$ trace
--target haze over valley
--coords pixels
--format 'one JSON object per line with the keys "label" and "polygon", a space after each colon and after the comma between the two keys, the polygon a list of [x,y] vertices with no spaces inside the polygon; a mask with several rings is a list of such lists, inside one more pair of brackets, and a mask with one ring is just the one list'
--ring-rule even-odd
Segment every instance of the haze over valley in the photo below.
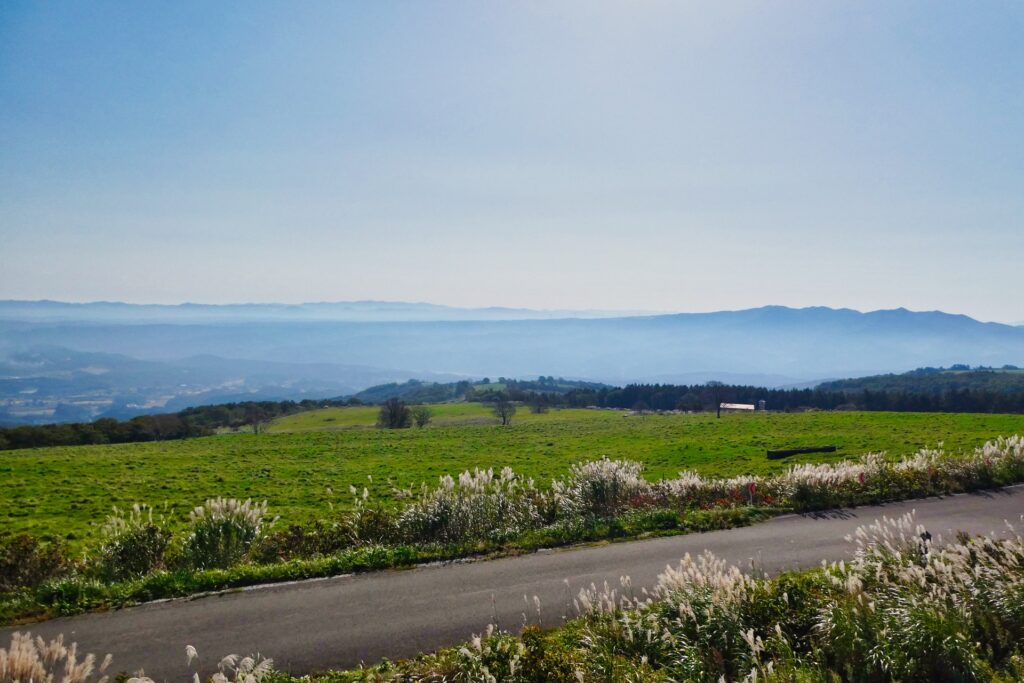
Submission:
{"label": "haze over valley", "polygon": [[900,309],[863,313],[847,309],[770,307],[713,313],[623,316],[615,313],[455,308],[425,304],[367,302],[286,306],[275,305],[147,307],[124,304],[77,305],[0,301],[0,414],[5,422],[67,421],[177,410],[188,406],[242,400],[324,398],[350,395],[373,385],[409,380],[444,381],[490,377],[534,378],[545,374],[616,385],[631,383],[702,383],[710,380],[771,387],[810,386],[824,380],[905,371],[924,366],[1024,364],[1024,328],[980,322],[965,316]]}

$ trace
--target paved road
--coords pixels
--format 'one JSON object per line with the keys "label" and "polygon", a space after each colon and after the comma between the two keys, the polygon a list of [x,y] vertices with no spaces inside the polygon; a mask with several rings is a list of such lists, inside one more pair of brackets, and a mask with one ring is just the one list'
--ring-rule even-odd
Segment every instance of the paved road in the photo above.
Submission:
{"label": "paved road", "polygon": [[[297,674],[410,655],[463,641],[493,621],[510,630],[539,619],[536,609],[525,602],[539,596],[541,622],[551,626],[573,612],[571,597],[582,587],[607,582],[617,586],[621,575],[631,576],[635,587],[651,586],[667,564],[675,564],[685,553],[698,554],[706,549],[730,561],[770,572],[815,566],[824,558],[836,560],[849,555],[852,547],[843,538],[863,524],[916,509],[918,519],[934,534],[950,538],[957,529],[973,533],[1006,532],[1004,520],[1019,521],[1024,511],[1024,485],[997,492],[954,496],[810,515],[790,515],[745,528],[571,550],[544,552],[512,558],[358,575],[257,588],[196,599],[149,604],[107,613],[59,619],[22,628],[49,637],[62,632],[86,651],[114,654],[114,670],[133,672],[141,668],[157,680],[185,682],[191,678],[185,665],[184,647],[189,643],[198,648],[205,673],[225,654],[260,652],[275,659],[277,667]],[[0,641],[7,642],[11,628],[0,630]]]}

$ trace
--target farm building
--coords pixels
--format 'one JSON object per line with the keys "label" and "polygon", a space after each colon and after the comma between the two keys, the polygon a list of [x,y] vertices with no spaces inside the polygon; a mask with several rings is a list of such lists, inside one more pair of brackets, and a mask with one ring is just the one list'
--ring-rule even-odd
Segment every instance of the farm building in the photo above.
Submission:
{"label": "farm building", "polygon": [[719,411],[732,412],[752,412],[756,410],[756,406],[752,404],[728,403],[722,402],[719,407]]}
{"label": "farm building", "polygon": [[766,411],[766,405],[764,400],[760,400],[757,404],[733,403],[721,402],[718,407],[717,414],[719,417],[722,412],[733,413],[733,412],[740,413],[762,411]]}

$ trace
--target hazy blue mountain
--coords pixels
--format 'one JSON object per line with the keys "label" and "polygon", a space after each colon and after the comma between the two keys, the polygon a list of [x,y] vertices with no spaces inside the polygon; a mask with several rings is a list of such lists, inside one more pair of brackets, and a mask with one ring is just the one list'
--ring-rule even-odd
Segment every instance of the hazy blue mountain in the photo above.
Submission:
{"label": "hazy blue mountain", "polygon": [[391,322],[402,321],[555,319],[560,318],[603,318],[645,314],[650,312],[583,310],[541,310],[499,307],[475,308],[461,308],[434,304],[380,301],[318,302],[295,304],[254,303],[217,305],[188,303],[175,305],[137,304],[118,302],[71,303],[45,300],[36,301],[0,300],[0,320],[42,321],[76,321],[134,323],[226,322],[311,321]]}
{"label": "hazy blue mountain", "polygon": [[494,375],[529,377],[545,374],[612,382],[665,379],[696,373],[775,376],[794,381],[896,372],[927,365],[1024,363],[1024,329],[937,312],[916,313],[901,309],[862,313],[848,309],[767,307],[742,311],[621,318],[498,321],[358,322],[315,321],[161,324],[143,323],[128,325],[103,322],[5,322],[1,337],[6,344],[21,347],[46,344],[84,351],[116,353],[142,359],[169,360],[201,355],[290,363],[329,363],[477,376]]}
{"label": "hazy blue mountain", "polygon": [[[899,372],[923,366],[1024,364],[1024,328],[977,321],[966,316],[898,309],[863,313],[847,309],[814,308],[796,309],[773,306],[748,310],[710,313],[585,319],[386,321],[270,320],[147,322],[28,320],[0,321],[0,354],[50,347],[128,357],[116,365],[120,374],[138,372],[136,361],[162,362],[161,371],[147,366],[146,372],[170,383],[200,375],[216,392],[230,389],[220,385],[245,377],[243,392],[272,391],[283,397],[307,397],[331,384],[341,387],[332,396],[386,382],[422,379],[497,376],[527,378],[548,375],[610,383],[723,381],[778,386],[807,384],[815,380]],[[103,383],[103,376],[85,376],[81,370],[75,380],[82,383]],[[51,383],[49,391],[59,395],[59,386]]]}

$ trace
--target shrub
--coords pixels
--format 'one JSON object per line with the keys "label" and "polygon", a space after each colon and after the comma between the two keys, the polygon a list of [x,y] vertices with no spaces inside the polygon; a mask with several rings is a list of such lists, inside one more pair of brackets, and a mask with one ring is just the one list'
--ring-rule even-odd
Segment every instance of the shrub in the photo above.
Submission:
{"label": "shrub", "polygon": [[383,403],[379,411],[377,422],[377,426],[381,428],[396,429],[407,428],[412,425],[413,417],[411,409],[401,399],[395,398],[391,398]]}
{"label": "shrub", "polygon": [[57,578],[42,584],[36,589],[36,599],[38,603],[63,615],[77,614],[99,607],[107,603],[109,596],[104,584],[96,580],[80,576],[70,576],[62,578]]}
{"label": "shrub", "polygon": [[300,558],[312,558],[331,555],[353,544],[352,533],[344,523],[330,523],[318,520],[309,525],[291,525],[284,529],[264,535],[253,547],[250,554],[253,560],[263,563],[283,561]]}
{"label": "shrub", "polygon": [[254,503],[250,500],[241,501],[237,499],[218,498],[207,500],[203,506],[197,507],[190,513],[190,532],[182,546],[182,559],[189,566],[197,569],[228,568],[242,561],[247,555],[251,547],[264,534],[264,519],[267,508],[266,502]]}
{"label": "shrub", "polygon": [[145,575],[163,566],[164,556],[171,538],[171,532],[154,523],[152,507],[135,504],[128,513],[116,508],[103,529],[104,540],[97,553],[96,562],[99,575],[108,581],[120,581]]}
{"label": "shrub", "polygon": [[11,592],[21,588],[33,588],[63,573],[68,568],[62,545],[58,543],[43,543],[38,538],[25,534],[0,539],[0,592]]}
{"label": "shrub", "polygon": [[421,405],[413,408],[411,412],[411,416],[417,427],[422,428],[431,422],[433,415],[431,409],[426,406]]}

